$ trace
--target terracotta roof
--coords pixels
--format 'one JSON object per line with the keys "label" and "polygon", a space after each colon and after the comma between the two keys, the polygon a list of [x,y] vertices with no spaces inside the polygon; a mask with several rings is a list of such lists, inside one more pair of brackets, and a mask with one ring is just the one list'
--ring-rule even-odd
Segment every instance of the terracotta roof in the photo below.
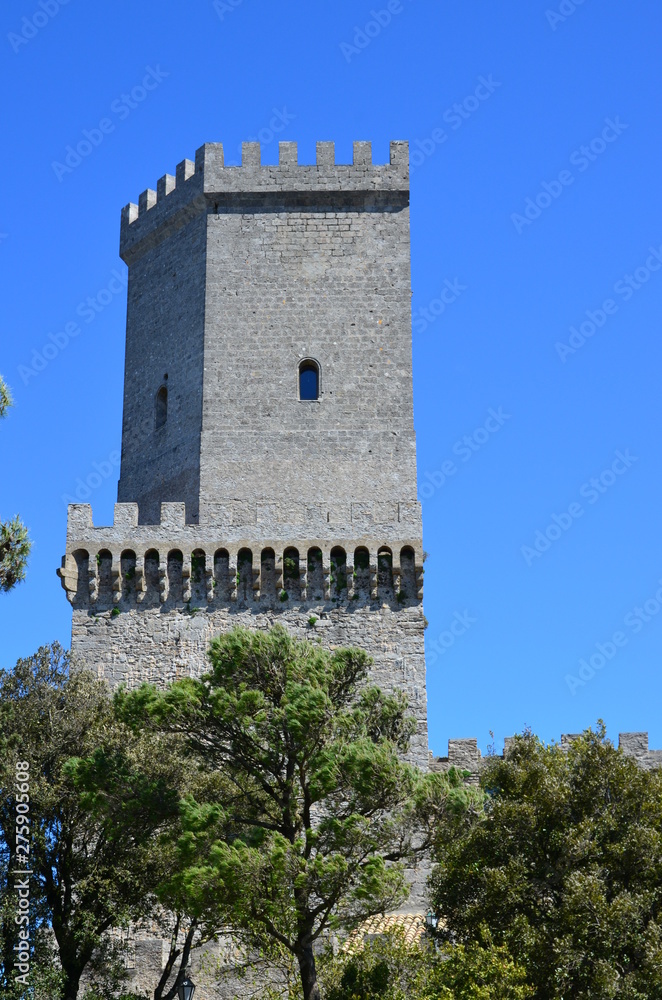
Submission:
{"label": "terracotta roof", "polygon": [[426,932],[426,917],[425,913],[375,915],[362,922],[350,935],[342,946],[342,951],[351,954],[355,953],[361,949],[366,941],[375,936],[383,934],[398,928],[403,931],[406,943],[410,945],[421,942]]}

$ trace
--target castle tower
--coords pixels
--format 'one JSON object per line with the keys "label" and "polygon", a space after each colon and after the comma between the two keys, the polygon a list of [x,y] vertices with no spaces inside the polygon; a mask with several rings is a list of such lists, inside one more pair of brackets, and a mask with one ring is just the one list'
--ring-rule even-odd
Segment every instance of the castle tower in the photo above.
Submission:
{"label": "castle tower", "polygon": [[279,621],[298,636],[319,636],[325,645],[358,645],[375,658],[374,680],[385,688],[404,688],[418,724],[411,759],[428,766],[425,676],[421,513],[417,498],[411,350],[408,147],[392,142],[389,165],[373,165],[370,143],[354,143],[353,165],[336,165],[333,143],[318,143],[316,165],[298,165],[296,143],[280,143],[279,166],[262,166],[259,144],[244,143],[241,167],[225,167],[221,144],[206,144],[163,179],[122,212],[120,252],[129,269],[121,475],[113,526],[94,526],[89,504],[69,507],[66,554],[59,574],[73,608],[72,650],[112,683],[166,682],[204,670],[208,639],[238,624],[264,629]]}

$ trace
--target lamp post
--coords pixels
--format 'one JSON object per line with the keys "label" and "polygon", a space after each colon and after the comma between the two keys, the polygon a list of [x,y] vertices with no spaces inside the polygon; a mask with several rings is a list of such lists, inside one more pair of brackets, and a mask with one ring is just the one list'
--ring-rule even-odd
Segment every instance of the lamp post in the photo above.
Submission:
{"label": "lamp post", "polygon": [[194,984],[188,976],[187,976],[177,988],[177,995],[180,1000],[193,1000],[193,996],[196,988]]}
{"label": "lamp post", "polygon": [[436,929],[438,921],[436,916],[432,910],[430,909],[426,915],[426,926],[428,931],[430,932]]}

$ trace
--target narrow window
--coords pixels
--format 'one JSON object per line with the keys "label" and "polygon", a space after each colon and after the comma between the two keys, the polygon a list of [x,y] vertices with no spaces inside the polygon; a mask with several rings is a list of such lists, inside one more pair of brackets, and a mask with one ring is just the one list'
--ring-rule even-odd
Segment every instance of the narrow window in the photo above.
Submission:
{"label": "narrow window", "polygon": [[300,400],[317,400],[319,397],[319,367],[315,362],[308,360],[301,362],[299,368],[299,396]]}
{"label": "narrow window", "polygon": [[155,411],[155,429],[158,430],[164,426],[167,419],[167,400],[168,392],[166,386],[161,386],[158,391],[156,396]]}

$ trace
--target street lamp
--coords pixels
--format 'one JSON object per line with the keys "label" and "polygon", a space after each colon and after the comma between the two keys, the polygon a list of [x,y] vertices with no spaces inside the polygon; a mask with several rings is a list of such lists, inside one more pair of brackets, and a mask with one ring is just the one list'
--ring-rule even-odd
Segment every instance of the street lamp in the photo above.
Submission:
{"label": "street lamp", "polygon": [[180,1000],[192,1000],[196,988],[191,979],[187,976],[177,988],[177,995]]}
{"label": "street lamp", "polygon": [[426,927],[430,932],[436,929],[438,921],[436,916],[432,910],[429,910],[426,916]]}

